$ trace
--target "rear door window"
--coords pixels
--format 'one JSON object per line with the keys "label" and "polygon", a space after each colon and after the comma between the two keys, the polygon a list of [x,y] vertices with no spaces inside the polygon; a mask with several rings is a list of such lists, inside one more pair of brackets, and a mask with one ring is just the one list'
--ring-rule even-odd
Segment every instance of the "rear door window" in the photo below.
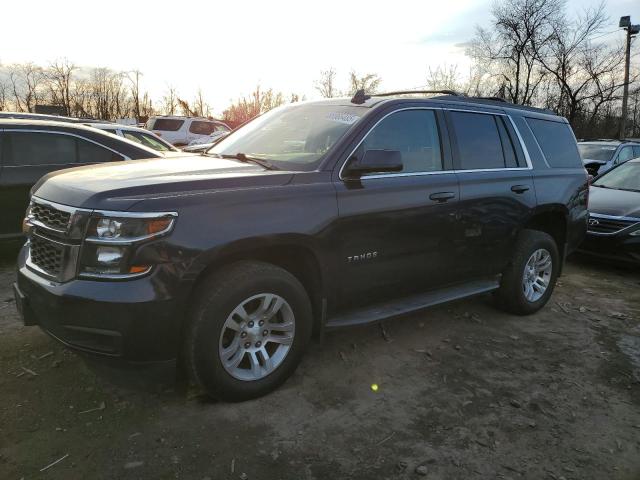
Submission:
{"label": "rear door window", "polygon": [[193,121],[189,128],[189,132],[192,133],[202,135],[211,135],[216,129],[217,125],[213,122],[199,121]]}
{"label": "rear door window", "polygon": [[177,131],[181,128],[184,123],[184,120],[172,119],[167,119],[159,118],[161,119],[156,119],[153,126],[153,130],[168,131]]}
{"label": "rear door window", "polygon": [[450,117],[456,141],[458,162],[457,168],[461,170],[468,170],[505,168],[505,149],[510,158],[511,165],[515,160],[515,155],[513,151],[513,145],[507,142],[503,145],[497,122],[498,118],[490,114],[466,112],[450,111]]}
{"label": "rear door window", "polygon": [[553,168],[566,168],[583,167],[574,136],[569,125],[565,123],[532,118],[526,118],[526,121],[534,135],[546,159],[549,166]]}
{"label": "rear door window", "polygon": [[76,141],[75,137],[53,132],[49,133],[41,132],[28,132],[15,132],[7,133],[7,158],[5,159],[6,165],[21,166],[52,165],[66,165],[75,163],[77,158],[76,149]]}
{"label": "rear door window", "polygon": [[104,147],[82,139],[78,139],[78,163],[99,163],[124,160],[124,157]]}

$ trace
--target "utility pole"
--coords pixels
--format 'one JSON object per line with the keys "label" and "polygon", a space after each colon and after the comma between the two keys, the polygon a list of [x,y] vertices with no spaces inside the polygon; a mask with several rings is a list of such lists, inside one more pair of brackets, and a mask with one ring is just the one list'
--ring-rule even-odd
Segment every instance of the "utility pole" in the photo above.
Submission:
{"label": "utility pole", "polygon": [[629,79],[630,57],[631,41],[632,37],[640,32],[640,25],[632,25],[630,16],[624,16],[620,18],[619,27],[627,31],[626,40],[625,67],[621,117],[619,137],[623,140],[626,136],[626,128],[627,106],[628,101]]}

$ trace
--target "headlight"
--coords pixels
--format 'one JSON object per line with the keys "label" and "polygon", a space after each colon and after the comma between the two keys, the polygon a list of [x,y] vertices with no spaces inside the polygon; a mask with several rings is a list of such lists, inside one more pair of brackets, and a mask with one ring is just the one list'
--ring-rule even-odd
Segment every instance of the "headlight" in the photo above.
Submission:
{"label": "headlight", "polygon": [[168,233],[173,226],[176,215],[167,213],[168,214],[140,214],[141,216],[114,217],[110,216],[93,216],[90,221],[87,232],[87,240],[96,242],[129,243],[143,240],[159,236]]}
{"label": "headlight", "polygon": [[90,218],[80,258],[80,266],[79,273],[81,277],[128,278],[149,272],[153,266],[148,264],[139,265],[134,263],[133,258],[135,250],[140,243],[168,234],[173,228],[177,214],[173,213],[143,213],[125,214],[118,212],[100,212],[95,214]]}

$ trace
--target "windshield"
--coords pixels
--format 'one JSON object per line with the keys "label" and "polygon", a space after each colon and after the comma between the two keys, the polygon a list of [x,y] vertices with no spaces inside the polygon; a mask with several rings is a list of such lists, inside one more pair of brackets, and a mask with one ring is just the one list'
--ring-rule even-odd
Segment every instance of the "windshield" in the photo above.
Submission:
{"label": "windshield", "polygon": [[593,184],[595,186],[625,190],[640,191],[640,163],[636,162],[627,162],[618,167],[611,170],[597,179]]}
{"label": "windshield", "polygon": [[589,144],[578,144],[578,147],[581,158],[584,160],[588,159],[589,160],[608,161],[611,159],[617,148],[616,146],[607,145]]}
{"label": "windshield", "polygon": [[366,111],[363,107],[332,105],[293,104],[277,108],[257,118],[212,147],[207,153],[217,155],[234,155],[242,153],[249,157],[254,157],[268,160],[278,168],[296,170],[314,170],[324,155]]}

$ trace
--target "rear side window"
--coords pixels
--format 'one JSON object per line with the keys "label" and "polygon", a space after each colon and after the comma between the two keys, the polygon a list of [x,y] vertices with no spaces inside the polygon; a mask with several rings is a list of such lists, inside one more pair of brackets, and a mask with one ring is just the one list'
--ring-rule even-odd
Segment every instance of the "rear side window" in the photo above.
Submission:
{"label": "rear side window", "polygon": [[509,154],[511,164],[516,160],[512,145],[505,140],[504,146],[498,129],[497,118],[493,115],[488,114],[451,111],[450,116],[455,134],[459,161],[459,170],[505,168],[505,149]]}
{"label": "rear side window", "polygon": [[164,119],[160,118],[155,120],[155,122],[153,126],[153,130],[168,131],[177,131],[181,128],[184,123],[184,120],[172,119]]}
{"label": "rear side window", "polygon": [[634,146],[633,148],[634,154],[634,158],[639,158],[640,156],[640,146]]}
{"label": "rear side window", "polygon": [[438,171],[442,169],[442,158],[437,125],[434,112],[430,110],[416,110],[398,111],[385,118],[371,130],[362,143],[355,154],[359,159],[368,150],[392,150],[401,152],[403,167],[400,173]]}
{"label": "rear side window", "polygon": [[199,121],[193,121],[189,128],[189,132],[196,134],[203,135],[211,135],[216,129],[217,125],[213,122]]}
{"label": "rear side window", "polygon": [[617,159],[616,163],[622,163],[631,159],[634,158],[633,152],[633,148],[630,146],[626,146],[621,149]]}
{"label": "rear side window", "polygon": [[98,163],[114,161],[124,160],[124,157],[106,148],[85,140],[78,139],[78,163]]}
{"label": "rear side window", "polygon": [[583,167],[575,139],[569,126],[564,123],[531,118],[526,118],[526,121],[534,135],[550,167],[555,168],[566,168]]}
{"label": "rear side window", "polygon": [[29,132],[12,132],[7,134],[7,157],[5,161],[7,165],[23,166],[32,165],[64,165],[76,163],[76,144],[75,137],[61,134],[51,133]]}

